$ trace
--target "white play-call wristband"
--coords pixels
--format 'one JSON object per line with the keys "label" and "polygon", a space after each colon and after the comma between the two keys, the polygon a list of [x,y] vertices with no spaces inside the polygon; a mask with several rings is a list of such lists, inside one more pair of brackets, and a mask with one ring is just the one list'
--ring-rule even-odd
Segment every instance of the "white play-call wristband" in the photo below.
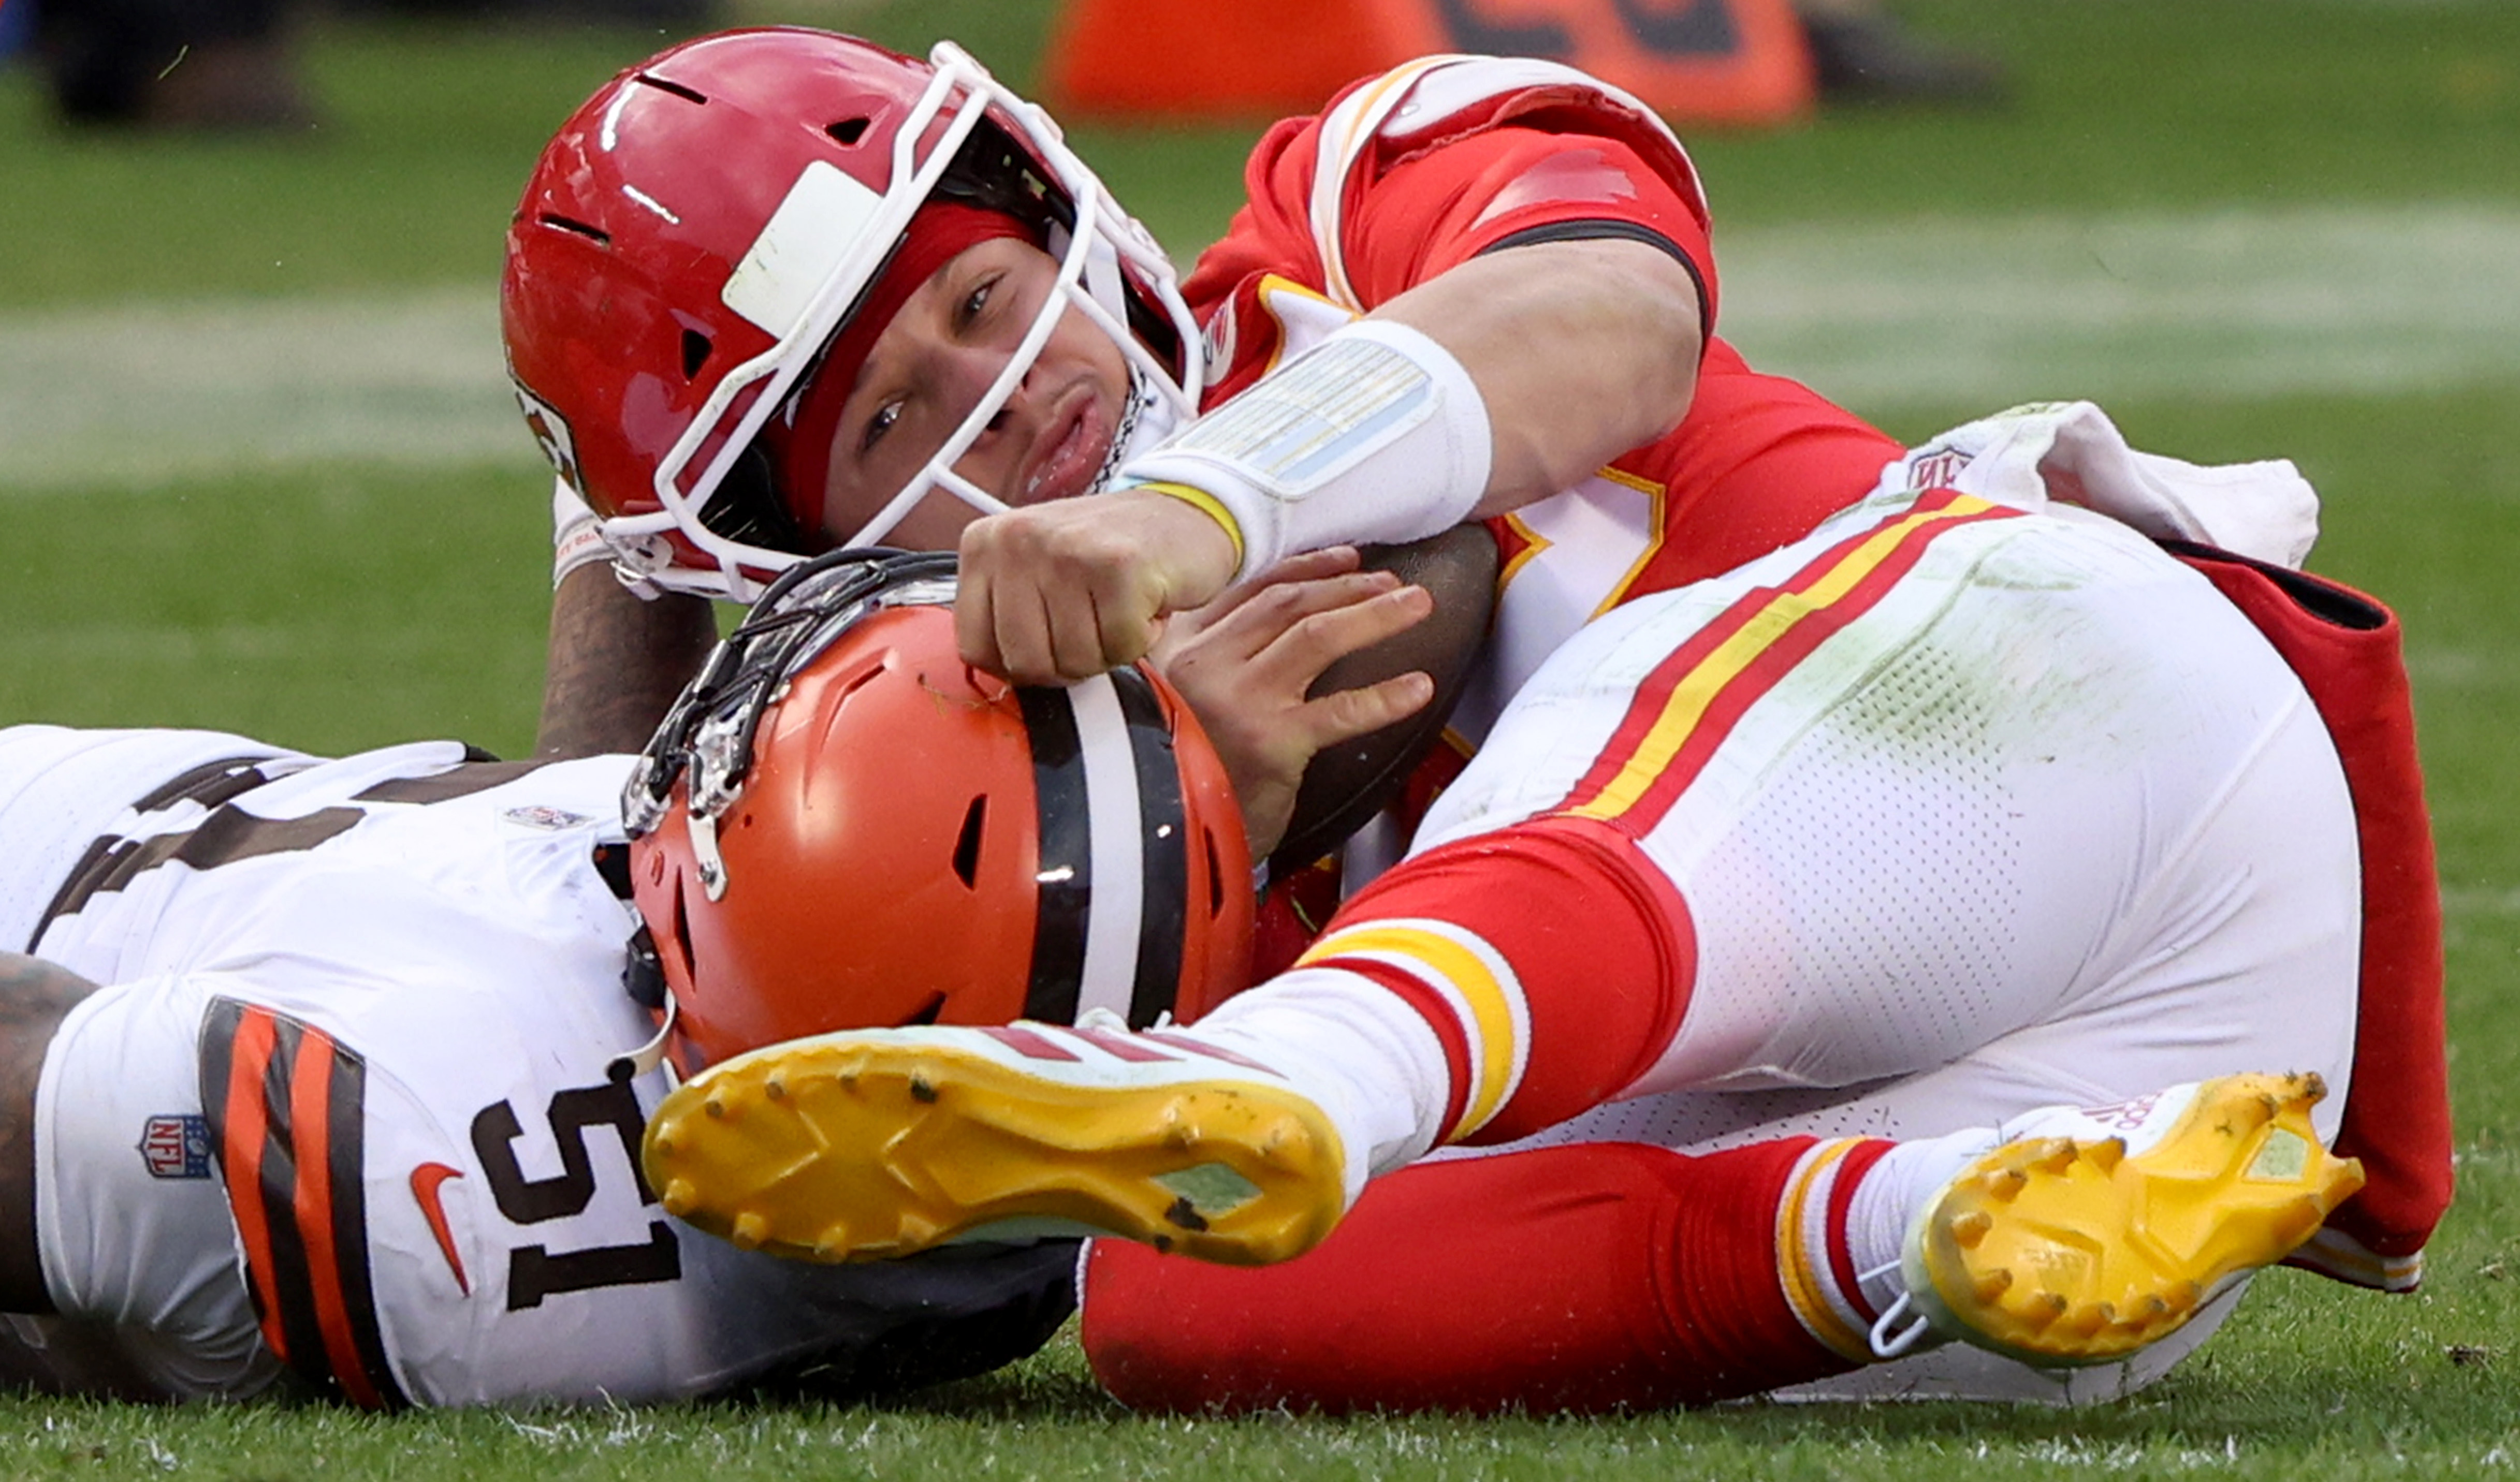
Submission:
{"label": "white play-call wristband", "polygon": [[554,547],[553,582],[555,590],[569,573],[585,565],[612,560],[612,551],[601,534],[601,519],[564,480],[555,479],[553,498]]}
{"label": "white play-call wristband", "polygon": [[1492,460],[1492,433],[1484,401],[1467,373],[1445,347],[1414,328],[1368,319],[1338,330],[1313,348],[1275,370],[1165,444],[1122,465],[1115,486],[1153,485],[1201,507],[1227,526],[1240,550],[1238,581],[1255,575],[1290,556],[1333,545],[1416,540],[1446,530],[1469,516],[1485,489]]}

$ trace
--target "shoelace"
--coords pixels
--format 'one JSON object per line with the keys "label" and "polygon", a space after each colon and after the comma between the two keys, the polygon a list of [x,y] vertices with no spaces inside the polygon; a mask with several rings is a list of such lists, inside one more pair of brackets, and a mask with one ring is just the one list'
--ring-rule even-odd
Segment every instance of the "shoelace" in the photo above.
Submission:
{"label": "shoelace", "polygon": [[[1915,1308],[1911,1295],[1904,1290],[1871,1326],[1868,1335],[1868,1346],[1875,1357],[1884,1360],[1900,1357],[1911,1350],[1930,1329],[1930,1321],[1919,1313],[1903,1330],[1892,1331],[1898,1320]],[[1899,1269],[1901,1262],[1892,1261],[1859,1274],[1859,1284]]]}

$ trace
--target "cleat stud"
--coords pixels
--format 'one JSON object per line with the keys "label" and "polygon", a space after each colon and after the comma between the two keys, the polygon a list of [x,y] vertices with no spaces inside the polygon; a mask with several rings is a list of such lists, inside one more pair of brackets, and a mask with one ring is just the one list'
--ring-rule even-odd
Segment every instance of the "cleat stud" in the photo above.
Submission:
{"label": "cleat stud", "polygon": [[2014,1280],[2011,1272],[2004,1268],[1997,1268],[1979,1277],[1973,1287],[1973,1294],[1979,1303],[1991,1305],[2012,1286]]}
{"label": "cleat stud", "polygon": [[2122,1138],[2113,1138],[2083,1145],[2081,1151],[2082,1157],[2103,1175],[2114,1172],[2126,1155],[2126,1144]]}
{"label": "cleat stud", "polygon": [[680,1150],[675,1134],[676,1124],[660,1124],[651,1136],[650,1146],[656,1155],[669,1158]]}
{"label": "cleat stud", "polygon": [[2325,1210],[2317,1195],[2305,1193],[2293,1201],[2276,1216],[2274,1234],[2276,1239],[2284,1244],[2286,1251],[2306,1240],[2318,1229],[2325,1216]]}
{"label": "cleat stud", "polygon": [[698,1205],[698,1194],[694,1186],[687,1180],[678,1178],[670,1181],[661,1195],[661,1203],[667,1213],[677,1218],[687,1217]]}
{"label": "cleat stud", "polygon": [[2064,1317],[2069,1308],[2069,1302],[2061,1293],[2047,1291],[2034,1294],[2022,1307],[2021,1316],[2027,1325],[2035,1329],[2047,1327]]}
{"label": "cleat stud", "polygon": [[940,1095],[934,1085],[922,1076],[914,1075],[908,1082],[908,1091],[913,1100],[924,1103],[934,1103]]}
{"label": "cleat stud", "polygon": [[2028,1182],[2025,1174],[2016,1168],[2005,1167],[1990,1171],[1980,1180],[1980,1187],[1987,1195],[1999,1201],[2009,1202],[2016,1198]]}
{"label": "cleat stud", "polygon": [[1993,1229],[1993,1218],[1984,1211],[1974,1210],[1953,1219],[1949,1228],[1952,1238],[1964,1249],[1975,1249]]}
{"label": "cleat stud", "polygon": [[2057,1139],[2048,1145],[2035,1153],[2029,1160],[2030,1168],[2049,1174],[2062,1174],[2072,1167],[2080,1153],[2076,1145],[2069,1140]]}
{"label": "cleat stud", "polygon": [[783,1076],[775,1073],[765,1078],[764,1089],[766,1097],[772,1100],[783,1100],[787,1094],[787,1086]]}
{"label": "cleat stud", "polygon": [[2194,1281],[2183,1281],[2163,1294],[2163,1299],[2172,1313],[2183,1313],[2195,1307],[2202,1300],[2202,1287]]}
{"label": "cleat stud", "polygon": [[713,1094],[704,1100],[704,1110],[710,1118],[722,1118],[726,1113],[725,1103],[719,1096]]}
{"label": "cleat stud", "polygon": [[2146,1295],[2138,1307],[2136,1321],[2148,1322],[2170,1315],[2170,1304],[2162,1294],[2154,1293]]}
{"label": "cleat stud", "polygon": [[767,1221],[757,1212],[746,1212],[735,1219],[729,1236],[734,1244],[747,1251],[757,1249],[767,1235]]}
{"label": "cleat stud", "polygon": [[2068,1315],[2060,1316],[2053,1325],[2055,1329],[2081,1339],[2090,1339],[2110,1325],[2114,1317],[2113,1309],[2107,1303],[2096,1303],[2074,1310]]}

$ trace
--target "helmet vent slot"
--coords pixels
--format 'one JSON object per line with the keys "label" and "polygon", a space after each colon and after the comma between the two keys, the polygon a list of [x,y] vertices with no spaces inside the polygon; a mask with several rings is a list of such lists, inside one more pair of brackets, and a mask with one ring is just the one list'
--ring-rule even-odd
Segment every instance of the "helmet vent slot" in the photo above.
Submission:
{"label": "helmet vent slot", "polygon": [[[663,942],[652,942],[655,950],[660,969],[666,969],[666,979],[670,983],[672,976],[670,969],[679,968],[684,983],[696,982],[695,966],[688,907],[681,877],[677,876],[673,882],[673,926]],[[671,954],[672,962],[665,961],[666,954]]]}
{"label": "helmet vent slot", "polygon": [[681,345],[683,370],[687,379],[697,379],[714,347],[708,337],[698,331],[686,329],[682,335]]}
{"label": "helmet vent slot", "polygon": [[952,869],[967,888],[975,888],[987,804],[986,795],[973,797],[967,810],[952,858]]}
{"label": "helmet vent slot", "polygon": [[1210,830],[1201,830],[1201,836],[1204,849],[1209,895],[1208,909],[1212,921],[1221,916],[1225,902],[1225,886],[1214,832]]}
{"label": "helmet vent slot", "polygon": [[865,116],[856,116],[835,121],[827,125],[824,131],[837,143],[845,147],[853,147],[859,144],[870,127],[872,120]]}
{"label": "helmet vent slot", "polygon": [[609,246],[611,240],[609,234],[595,226],[569,217],[554,213],[544,213],[539,217],[540,223],[546,227],[581,236],[603,246]]}
{"label": "helmet vent slot", "polygon": [[645,85],[683,99],[697,105],[705,105],[709,100],[705,95],[688,86],[647,73],[641,73],[634,80]]}

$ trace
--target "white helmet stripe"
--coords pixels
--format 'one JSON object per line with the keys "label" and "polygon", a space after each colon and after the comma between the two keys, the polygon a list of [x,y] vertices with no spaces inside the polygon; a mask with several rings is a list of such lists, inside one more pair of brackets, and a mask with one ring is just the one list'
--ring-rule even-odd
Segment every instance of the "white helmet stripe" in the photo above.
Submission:
{"label": "white helmet stripe", "polygon": [[1078,1006],[1079,1014],[1100,1007],[1125,1018],[1132,1010],[1144,899],[1144,856],[1139,825],[1141,813],[1135,758],[1120,699],[1109,674],[1079,683],[1065,692],[1072,709],[1085,773],[1092,886]]}

